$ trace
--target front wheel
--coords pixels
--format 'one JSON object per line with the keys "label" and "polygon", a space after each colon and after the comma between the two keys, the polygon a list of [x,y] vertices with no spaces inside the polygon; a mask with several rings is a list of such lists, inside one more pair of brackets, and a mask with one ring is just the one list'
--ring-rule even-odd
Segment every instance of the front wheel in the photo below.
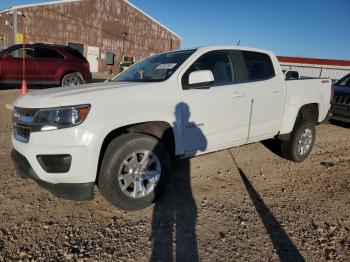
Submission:
{"label": "front wheel", "polygon": [[108,146],[103,159],[100,172],[98,179],[99,190],[106,200],[115,206],[125,210],[137,210],[142,209],[152,204],[155,200],[164,190],[169,177],[170,167],[170,158],[166,148],[162,145],[158,139],[147,135],[139,134],[127,134],[114,139]]}
{"label": "front wheel", "polygon": [[296,162],[301,162],[305,160],[310,154],[312,150],[315,140],[316,134],[315,127],[314,123],[306,121],[302,121],[304,122],[297,123],[295,127],[290,136],[289,140],[283,141],[281,142],[281,146],[283,157],[289,160]]}

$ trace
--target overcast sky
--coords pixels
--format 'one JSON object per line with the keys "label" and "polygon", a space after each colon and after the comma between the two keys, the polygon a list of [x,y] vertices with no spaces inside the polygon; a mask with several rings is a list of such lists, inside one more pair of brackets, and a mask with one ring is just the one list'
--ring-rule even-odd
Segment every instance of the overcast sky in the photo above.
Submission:
{"label": "overcast sky", "polygon": [[[240,41],[241,45],[267,49],[274,51],[277,55],[341,59],[350,60],[350,0],[295,0],[291,1],[275,0],[182,0],[130,0],[130,1],[174,31],[183,38],[182,47],[192,47],[210,44],[235,44]],[[26,0],[0,0],[0,8],[4,8],[9,6],[44,1]]]}

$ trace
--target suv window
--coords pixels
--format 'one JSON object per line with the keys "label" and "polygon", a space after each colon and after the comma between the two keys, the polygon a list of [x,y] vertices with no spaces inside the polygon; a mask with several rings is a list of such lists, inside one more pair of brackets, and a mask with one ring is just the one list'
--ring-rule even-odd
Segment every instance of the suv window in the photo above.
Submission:
{"label": "suv window", "polygon": [[66,48],[65,51],[76,58],[81,59],[79,60],[83,60],[85,61],[86,59],[79,51],[72,48]]}
{"label": "suv window", "polygon": [[[17,48],[11,51],[10,56],[10,57],[15,58],[23,58],[24,52],[24,51],[23,47],[18,47],[20,48]],[[33,59],[34,57],[34,49],[32,48],[25,48],[25,52],[27,60],[28,59]]]}
{"label": "suv window", "polygon": [[347,75],[340,80],[336,83],[336,86],[343,87],[350,87],[350,74],[348,75]]}
{"label": "suv window", "polygon": [[246,65],[249,81],[257,81],[271,78],[275,76],[275,73],[273,65],[270,56],[266,54],[257,52],[247,51],[242,51],[242,52]]}
{"label": "suv window", "polygon": [[229,51],[213,51],[208,53],[207,53],[202,56],[187,70],[182,79],[182,84],[184,89],[189,89],[190,87],[188,84],[190,72],[191,73],[195,71],[205,70],[209,70],[213,73],[214,77],[214,86],[224,85],[231,84],[235,81],[235,75],[233,65]]}
{"label": "suv window", "polygon": [[39,48],[35,48],[35,58],[42,59],[64,59],[64,56],[55,50],[50,48],[46,48],[38,47]]}

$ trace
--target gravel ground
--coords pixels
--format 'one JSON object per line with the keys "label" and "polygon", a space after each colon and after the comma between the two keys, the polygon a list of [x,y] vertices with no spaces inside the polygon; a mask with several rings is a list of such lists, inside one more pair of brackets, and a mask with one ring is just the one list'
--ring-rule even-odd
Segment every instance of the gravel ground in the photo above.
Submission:
{"label": "gravel ground", "polygon": [[96,189],[95,199],[90,202],[73,202],[59,199],[37,186],[35,182],[20,179],[16,174],[10,159],[11,112],[3,106],[12,103],[18,94],[18,90],[0,90],[0,261],[197,261],[350,261],[350,130],[349,126],[328,124],[317,127],[317,140],[312,155],[306,162],[299,164],[286,161],[278,156],[273,142],[258,143],[206,155],[189,160],[182,160],[174,163],[175,171],[166,194],[156,205],[138,212],[123,212],[106,203]]}

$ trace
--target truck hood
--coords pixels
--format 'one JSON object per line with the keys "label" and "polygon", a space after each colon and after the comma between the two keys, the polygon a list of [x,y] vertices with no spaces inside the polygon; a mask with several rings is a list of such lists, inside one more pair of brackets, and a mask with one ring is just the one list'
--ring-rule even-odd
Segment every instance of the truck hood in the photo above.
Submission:
{"label": "truck hood", "polygon": [[101,83],[82,85],[70,87],[65,87],[53,88],[31,92],[18,98],[14,105],[14,106],[18,107],[29,108],[41,108],[54,107],[74,105],[81,104],[90,104],[96,99],[101,96],[106,96],[110,95],[117,96],[118,92],[125,92],[126,88],[130,92],[136,92],[135,88],[139,88],[141,86],[150,85],[154,84],[152,83],[108,82],[104,83]]}

